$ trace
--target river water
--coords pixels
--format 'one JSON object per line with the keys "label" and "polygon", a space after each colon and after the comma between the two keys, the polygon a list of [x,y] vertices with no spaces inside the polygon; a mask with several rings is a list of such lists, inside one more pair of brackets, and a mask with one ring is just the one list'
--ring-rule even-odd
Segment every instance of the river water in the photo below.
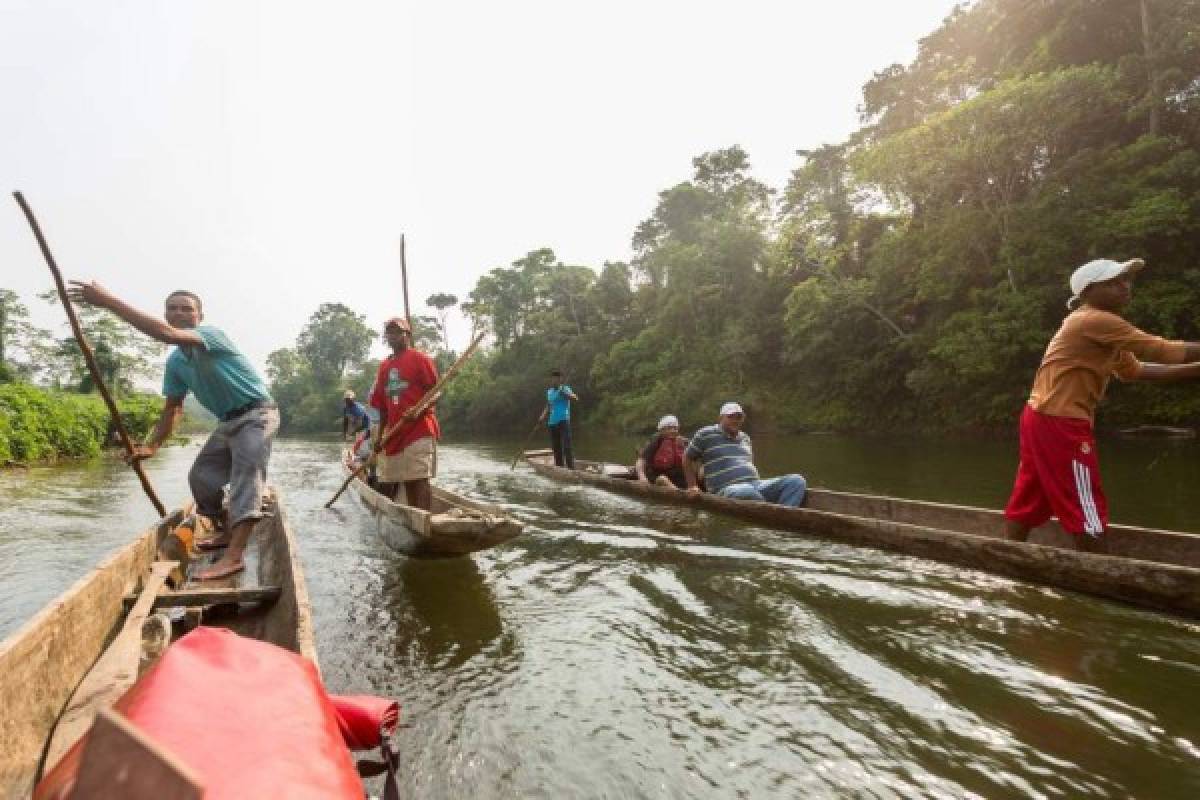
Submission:
{"label": "river water", "polygon": [[[340,482],[335,441],[280,440],[271,469],[299,538],[313,603],[322,670],[331,691],[384,693],[400,699],[405,726],[399,733],[406,796],[426,798],[593,797],[1065,797],[1200,797],[1200,624],[959,568],[755,527],[690,509],[652,506],[590,487],[559,484],[507,465],[518,442],[446,443],[441,454],[442,484],[504,505],[527,524],[522,538],[468,559],[424,563],[395,555],[381,545],[367,512],[348,494],[333,511],[321,506]],[[0,473],[0,632],[4,636],[150,521],[153,512],[122,464],[98,462]],[[989,505],[1003,502],[1016,460],[1012,442],[938,442],[811,436],[757,441],[758,459],[768,474],[799,466],[816,485]],[[1200,531],[1200,514],[1193,504],[1200,450],[1195,442],[1113,442],[1103,443],[1107,484],[1118,521]],[[181,502],[194,445],[163,450],[148,470],[168,505]],[[635,442],[583,434],[576,449],[587,456],[625,460]]]}

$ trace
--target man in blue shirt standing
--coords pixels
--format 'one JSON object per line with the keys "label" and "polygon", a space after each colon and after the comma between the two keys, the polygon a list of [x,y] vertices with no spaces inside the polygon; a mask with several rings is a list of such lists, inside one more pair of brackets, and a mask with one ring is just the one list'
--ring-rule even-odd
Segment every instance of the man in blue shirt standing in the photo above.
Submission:
{"label": "man in blue shirt standing", "polygon": [[351,390],[345,390],[344,395],[344,403],[342,420],[343,424],[343,441],[347,441],[354,435],[362,431],[370,432],[371,422],[370,417],[365,407],[355,399],[355,393]]}
{"label": "man in blue shirt standing", "polygon": [[556,465],[574,470],[570,425],[570,401],[578,401],[578,397],[563,381],[562,373],[556,369],[550,372],[551,384],[546,393],[547,404],[538,421],[546,420],[551,436],[551,441]]}
{"label": "man in blue shirt standing", "polygon": [[763,480],[753,463],[753,453],[750,437],[740,429],[746,416],[738,402],[727,402],[720,409],[718,423],[700,429],[692,437],[684,455],[684,470],[689,492],[699,492],[696,463],[703,464],[705,484],[709,492],[728,498],[774,503],[786,506],[796,507],[802,505],[806,491],[806,480],[796,473]]}
{"label": "man in blue shirt standing", "polygon": [[279,412],[255,368],[218,327],[204,324],[200,297],[188,291],[174,291],[165,299],[165,321],[134,308],[93,282],[71,281],[70,299],[107,309],[138,330],[162,343],[177,345],[168,358],[163,380],[164,409],[148,442],[136,448],[133,459],[150,458],[171,435],[183,411],[183,402],[189,390],[220,422],[195,460],[188,477],[198,512],[215,520],[220,516],[224,485],[230,484],[229,509],[224,534],[200,545],[202,549],[225,549],[218,562],[190,577],[200,580],[220,579],[244,570],[243,554],[255,522],[262,517],[262,497],[273,438],[279,427]]}

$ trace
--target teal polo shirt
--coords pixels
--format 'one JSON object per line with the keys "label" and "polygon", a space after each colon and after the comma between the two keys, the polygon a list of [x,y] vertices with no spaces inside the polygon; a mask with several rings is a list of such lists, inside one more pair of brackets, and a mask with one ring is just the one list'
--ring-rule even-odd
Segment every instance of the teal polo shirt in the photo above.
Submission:
{"label": "teal polo shirt", "polygon": [[220,419],[229,412],[257,401],[271,402],[270,395],[262,379],[251,363],[233,344],[224,332],[214,326],[201,324],[194,329],[204,342],[204,349],[177,347],[167,358],[162,394],[170,398],[183,398],[191,391],[203,407]]}

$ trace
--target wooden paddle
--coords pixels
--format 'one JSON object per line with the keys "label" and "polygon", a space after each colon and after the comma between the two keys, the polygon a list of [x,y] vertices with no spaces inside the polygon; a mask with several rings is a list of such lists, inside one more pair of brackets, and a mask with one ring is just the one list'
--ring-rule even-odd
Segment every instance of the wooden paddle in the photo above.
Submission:
{"label": "wooden paddle", "polygon": [[405,314],[405,318],[408,323],[410,332],[413,331],[410,311],[406,263],[406,256],[405,237],[403,233],[401,236],[400,248],[401,270],[404,310]]}
{"label": "wooden paddle", "polygon": [[134,459],[135,447],[121,417],[118,409],[98,369],[92,349],[87,341],[72,304],[67,295],[64,281],[33,213],[20,191],[14,191],[13,196],[25,215],[54,279],[57,292],[96,388],[100,393],[108,409],[119,437],[128,455],[130,465],[137,475],[144,491],[161,517],[166,515],[166,510],[145,473],[140,460]]}
{"label": "wooden paddle", "polygon": [[539,416],[539,418],[530,432],[515,455],[509,470],[515,470],[515,466],[535,434],[542,424],[543,418]]}
{"label": "wooden paddle", "polygon": [[[446,384],[453,378],[460,368],[474,352],[486,334],[480,333],[466,350],[427,393],[404,414],[412,418],[408,421],[400,420],[391,426],[381,435],[379,443],[372,455],[372,461],[395,436],[414,422],[435,403]],[[369,461],[356,468],[330,500],[324,505],[329,509],[349,486],[352,481],[363,473],[371,462]]]}

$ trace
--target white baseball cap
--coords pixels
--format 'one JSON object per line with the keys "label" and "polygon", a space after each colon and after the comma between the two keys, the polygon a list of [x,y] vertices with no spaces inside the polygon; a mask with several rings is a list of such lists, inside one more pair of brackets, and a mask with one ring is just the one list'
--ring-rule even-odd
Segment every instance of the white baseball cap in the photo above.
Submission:
{"label": "white baseball cap", "polygon": [[742,408],[737,402],[727,402],[720,407],[720,416],[724,416],[736,414],[745,414]]}
{"label": "white baseball cap", "polygon": [[355,399],[355,393],[351,390],[346,390],[343,395],[344,399]]}
{"label": "white baseball cap", "polygon": [[1145,267],[1144,259],[1137,258],[1123,262],[1119,262],[1109,259],[1099,259],[1091,261],[1078,268],[1072,273],[1069,283],[1073,295],[1067,302],[1067,307],[1072,310],[1079,303],[1081,294],[1092,284],[1107,281],[1127,273],[1135,273]]}
{"label": "white baseball cap", "polygon": [[673,415],[664,415],[659,421],[657,425],[657,430],[662,431],[664,428],[671,427],[679,428],[679,420]]}

